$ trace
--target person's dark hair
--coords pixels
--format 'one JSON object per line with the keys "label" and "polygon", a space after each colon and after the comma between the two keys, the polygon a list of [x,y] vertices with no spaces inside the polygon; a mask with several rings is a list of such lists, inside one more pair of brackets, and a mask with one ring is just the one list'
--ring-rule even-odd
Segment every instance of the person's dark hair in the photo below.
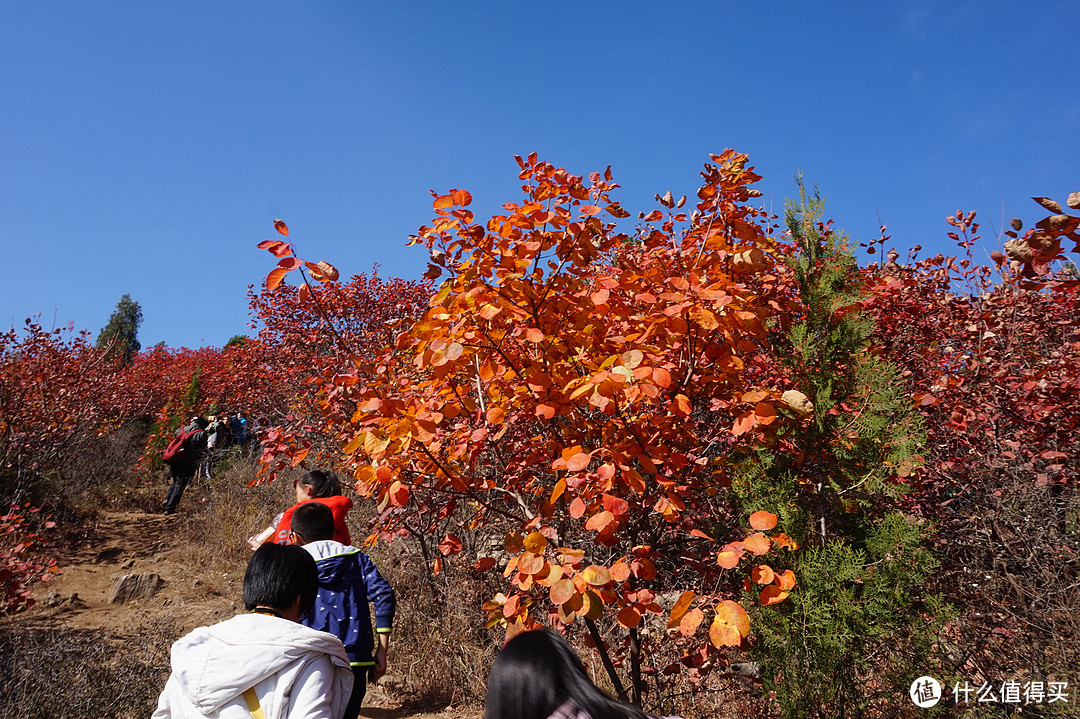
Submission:
{"label": "person's dark hair", "polygon": [[308,487],[312,498],[324,498],[341,494],[341,485],[335,473],[318,470],[313,470],[308,472],[300,478],[299,483]]}
{"label": "person's dark hair", "polygon": [[250,560],[244,577],[243,600],[246,609],[251,610],[261,605],[281,611],[287,611],[299,595],[301,617],[311,612],[314,605],[318,588],[318,571],[314,558],[300,546],[268,543],[257,548]]}
{"label": "person's dark hair", "polygon": [[638,707],[617,701],[593,684],[580,660],[566,641],[556,632],[546,628],[521,633],[509,641],[497,655],[488,678],[485,706],[485,719],[545,719],[567,701],[571,700],[594,719],[646,719],[647,715]]}
{"label": "person's dark hair", "polygon": [[290,530],[300,536],[304,543],[333,539],[335,532],[335,525],[332,510],[327,506],[318,502],[307,502],[295,508],[290,523]]}

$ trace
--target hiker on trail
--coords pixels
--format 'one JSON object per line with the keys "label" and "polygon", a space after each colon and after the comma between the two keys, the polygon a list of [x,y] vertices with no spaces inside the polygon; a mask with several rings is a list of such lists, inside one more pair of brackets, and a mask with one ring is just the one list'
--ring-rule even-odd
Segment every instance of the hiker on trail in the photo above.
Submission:
{"label": "hiker on trail", "polygon": [[250,559],[244,579],[243,600],[248,612],[211,626],[198,628],[174,643],[171,650],[171,672],[151,719],[221,719],[261,717],[274,719],[341,719],[354,683],[344,647],[338,638],[299,623],[315,604],[318,570],[310,554],[297,546],[264,545]]}
{"label": "hiker on trail", "polygon": [[210,416],[207,428],[207,451],[201,467],[200,476],[211,480],[212,470],[219,460],[222,453],[228,446],[231,440],[231,433],[226,425],[224,416]]}
{"label": "hiker on trail", "polygon": [[618,701],[594,685],[579,658],[563,637],[549,628],[522,632],[508,641],[496,657],[488,677],[484,719],[658,719],[633,705]]}
{"label": "hiker on trail", "polygon": [[[292,516],[291,539],[314,557],[318,570],[318,591],[313,610],[303,621],[306,626],[331,633],[340,638],[344,644],[354,674],[354,684],[343,719],[356,719],[366,692],[367,681],[375,682],[386,673],[389,642],[396,604],[394,591],[369,557],[360,550],[333,540],[335,529],[333,514],[328,507],[316,501],[299,506]],[[377,645],[372,633],[368,603],[373,604]]]}
{"label": "hiker on trail", "polygon": [[164,512],[168,515],[174,514],[186,488],[192,481],[202,459],[206,452],[207,436],[205,430],[208,421],[201,417],[194,417],[190,425],[178,431],[167,447],[163,456],[163,460],[169,468],[170,476],[172,481],[164,500]]}
{"label": "hiker on trail", "polygon": [[247,452],[249,435],[248,430],[248,422],[241,413],[235,413],[229,417],[229,426],[232,433],[232,443],[243,447]]}
{"label": "hiker on trail", "polygon": [[317,502],[330,508],[334,518],[335,527],[334,540],[345,545],[351,544],[351,537],[345,521],[347,513],[354,503],[351,499],[342,495],[340,482],[335,473],[318,470],[312,470],[293,482],[295,494],[295,504],[277,517],[262,533],[248,539],[249,546],[254,549],[266,541],[286,544],[290,542],[290,524],[293,513],[298,507],[307,502]]}

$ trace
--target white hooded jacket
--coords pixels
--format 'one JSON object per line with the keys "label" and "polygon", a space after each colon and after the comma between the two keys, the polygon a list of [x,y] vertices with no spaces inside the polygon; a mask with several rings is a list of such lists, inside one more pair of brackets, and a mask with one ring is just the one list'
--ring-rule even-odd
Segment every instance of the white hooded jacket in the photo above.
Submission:
{"label": "white hooded jacket", "polygon": [[341,640],[330,634],[314,630],[289,620],[262,614],[243,614],[209,627],[199,627],[173,644],[171,655],[172,672],[160,697],[153,719],[252,719],[243,692],[253,687],[266,719],[341,719],[352,689],[353,675]]}

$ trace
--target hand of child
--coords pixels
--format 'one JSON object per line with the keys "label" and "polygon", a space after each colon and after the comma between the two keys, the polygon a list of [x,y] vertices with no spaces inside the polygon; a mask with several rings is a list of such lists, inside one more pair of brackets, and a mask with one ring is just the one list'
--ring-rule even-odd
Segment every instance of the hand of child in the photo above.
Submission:
{"label": "hand of child", "polygon": [[375,664],[369,672],[369,681],[375,683],[385,675],[387,670],[387,653],[384,648],[380,647],[376,650],[374,657]]}

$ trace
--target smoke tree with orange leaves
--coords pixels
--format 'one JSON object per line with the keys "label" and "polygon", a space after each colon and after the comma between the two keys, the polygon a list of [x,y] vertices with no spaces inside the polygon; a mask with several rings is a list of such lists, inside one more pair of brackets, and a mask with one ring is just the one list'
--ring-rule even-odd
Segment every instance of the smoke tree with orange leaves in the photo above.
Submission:
{"label": "smoke tree with orange leaves", "polygon": [[[759,441],[800,416],[782,417],[780,390],[747,385],[747,361],[761,352],[770,316],[787,311],[792,295],[780,282],[771,215],[745,204],[757,179],[744,156],[729,150],[705,166],[702,184],[690,209],[667,193],[630,234],[619,230],[617,221],[631,216],[615,199],[611,171],[583,178],[532,157],[518,158],[524,198],[483,223],[475,220],[468,191],[433,194],[436,218],[412,239],[430,251],[429,279],[446,275],[423,315],[397,337],[394,346],[371,358],[355,354],[328,379],[326,389],[355,402],[356,412],[343,419],[323,411],[353,467],[359,492],[375,497],[382,512],[377,533],[405,532],[439,541],[429,560],[434,573],[468,560],[476,572],[501,570],[508,582],[486,605],[490,623],[516,631],[542,620],[585,624],[603,653],[597,621],[620,625],[634,699],[640,701],[640,663],[652,638],[670,644],[665,628],[676,630],[686,667],[705,672],[726,649],[743,645],[751,627],[745,607],[731,598],[756,585],[755,602],[779,604],[795,589],[794,575],[784,566],[796,545],[765,506],[752,516],[738,515],[725,495],[724,455],[734,443]],[[298,260],[278,269],[312,267]],[[269,285],[285,274],[273,271]]]}

